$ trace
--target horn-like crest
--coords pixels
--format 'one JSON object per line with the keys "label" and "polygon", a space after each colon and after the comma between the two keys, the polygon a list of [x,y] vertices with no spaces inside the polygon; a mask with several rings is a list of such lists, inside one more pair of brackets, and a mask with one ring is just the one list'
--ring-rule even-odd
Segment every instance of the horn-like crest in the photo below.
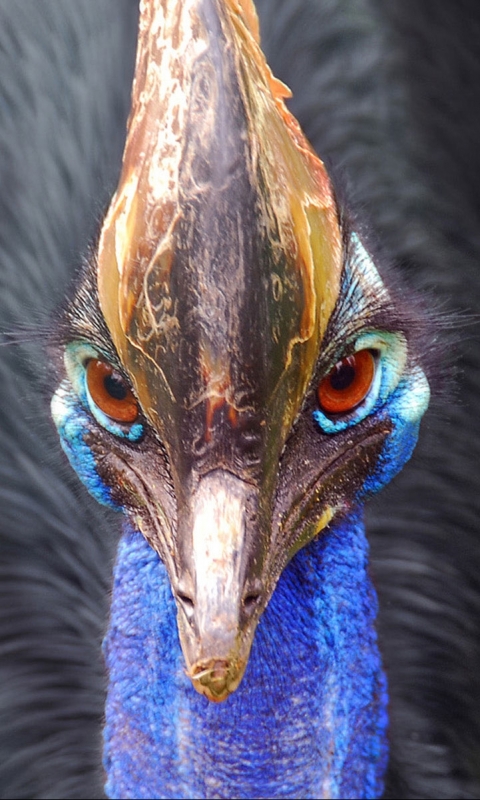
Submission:
{"label": "horn-like crest", "polygon": [[[102,228],[98,254],[98,282],[101,307],[116,346],[133,379],[147,416],[162,430],[174,416],[173,405],[206,403],[206,427],[221,403],[228,403],[232,421],[239,408],[235,392],[235,367],[225,353],[235,349],[237,332],[227,309],[250,291],[248,302],[254,303],[259,290],[268,295],[268,309],[251,307],[251,315],[260,313],[267,319],[260,334],[267,340],[263,357],[269,364],[264,382],[270,386],[270,404],[279,390],[285,410],[280,427],[285,434],[296,414],[312,372],[320,342],[338,295],[341,264],[341,237],[332,190],[324,165],[315,155],[283,102],[290,90],[273,77],[259,46],[258,20],[251,0],[143,0],[131,111],[120,182]],[[233,289],[224,309],[217,295],[222,279],[214,276],[218,260],[233,283],[236,270],[258,271],[265,286],[249,291],[249,277],[239,276],[236,299]],[[188,389],[177,379],[178,367],[194,337],[202,379]],[[194,335],[188,330],[189,308],[206,308]],[[182,283],[186,274],[197,295],[185,308]],[[204,314],[218,305],[219,311],[210,328]],[[248,249],[245,238],[260,242]]]}

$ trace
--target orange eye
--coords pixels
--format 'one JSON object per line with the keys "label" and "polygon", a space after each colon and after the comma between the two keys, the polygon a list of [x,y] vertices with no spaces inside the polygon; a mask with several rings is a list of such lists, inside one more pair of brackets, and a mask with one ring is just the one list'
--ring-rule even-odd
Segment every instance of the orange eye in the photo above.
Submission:
{"label": "orange eye", "polygon": [[132,423],[137,419],[139,411],[138,404],[131,390],[122,375],[117,371],[108,362],[92,359],[87,362],[86,371],[87,384],[91,398],[101,411],[115,421],[123,423]]}
{"label": "orange eye", "polygon": [[372,384],[375,373],[375,358],[369,350],[362,350],[344,358],[336,364],[329,374],[320,383],[317,391],[317,395],[320,406],[323,411],[330,414],[341,414],[353,410],[367,395]]}

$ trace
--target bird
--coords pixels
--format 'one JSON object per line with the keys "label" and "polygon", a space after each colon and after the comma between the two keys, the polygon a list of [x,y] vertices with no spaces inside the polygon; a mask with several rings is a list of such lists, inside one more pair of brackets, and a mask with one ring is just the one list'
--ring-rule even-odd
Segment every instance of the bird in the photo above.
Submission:
{"label": "bird", "polygon": [[[328,572],[328,540],[338,560],[333,565],[347,582],[336,580],[332,603],[337,596],[347,605],[351,565],[342,547],[364,559],[366,546],[358,516],[342,517],[340,523],[328,519],[324,533],[312,545],[306,545],[288,566],[259,622],[247,673],[238,687],[226,685],[225,664],[217,664],[215,670],[201,669],[196,680],[195,669],[189,668],[189,676],[178,667],[182,657],[176,637],[174,602],[170,594],[165,572],[154,550],[141,536],[126,532],[117,561],[110,631],[107,635],[106,658],[112,673],[117,669],[118,690],[110,690],[107,704],[107,791],[112,796],[149,796],[149,783],[161,780],[165,796],[224,796],[216,781],[225,780],[227,786],[243,786],[244,796],[255,796],[255,781],[263,773],[264,788],[277,791],[277,795],[344,796],[338,793],[345,789],[349,796],[378,796],[383,776],[377,772],[383,770],[386,743],[384,709],[386,699],[381,668],[372,634],[367,624],[369,658],[361,660],[367,674],[356,668],[356,687],[372,687],[372,675],[377,697],[369,709],[370,728],[365,738],[365,729],[352,738],[360,749],[367,740],[377,748],[373,762],[376,763],[377,774],[361,774],[365,760],[357,770],[347,763],[345,784],[337,784],[348,738],[345,728],[321,726],[315,741],[323,753],[331,753],[331,761],[325,769],[325,758],[319,759],[312,750],[311,738],[302,737],[302,722],[315,720],[314,714],[323,709],[326,696],[334,701],[356,703],[355,693],[348,695],[353,683],[340,681],[341,676],[334,675],[328,694],[321,689],[324,677],[302,638],[293,644],[296,657],[291,665],[282,662],[290,650],[284,648],[300,617],[307,627],[312,624],[309,603],[323,591],[323,604],[328,578],[336,575]],[[102,631],[102,604],[105,613],[105,572],[113,555],[113,545],[107,528],[118,527],[118,519],[113,521],[90,504],[64,466],[57,451],[55,461],[46,461],[44,453],[38,453],[39,442],[47,442],[54,450],[53,435],[46,421],[47,392],[33,394],[25,420],[25,410],[19,409],[19,399],[25,402],[26,386],[39,385],[36,362],[18,363],[18,350],[5,347],[2,410],[4,415],[2,503],[9,511],[2,523],[2,665],[6,679],[2,695],[5,725],[5,751],[11,755],[3,761],[5,796],[98,796],[101,779],[95,772],[102,687],[98,650]],[[475,473],[472,454],[475,446],[470,427],[450,424],[456,433],[467,437],[461,441],[449,437],[448,427],[441,421],[430,435],[430,474],[422,462],[413,463],[411,476],[399,479],[398,495],[392,495],[395,517],[391,520],[392,502],[378,513],[369,530],[372,530],[372,569],[380,591],[380,642],[388,674],[390,696],[390,773],[387,773],[387,791],[391,796],[475,796],[475,763],[474,760],[477,717],[474,674],[477,595],[475,591],[474,486],[459,487],[447,480],[451,474],[473,482]],[[363,97],[351,109],[357,139],[347,129],[352,121],[341,114],[350,113],[346,101],[372,88],[368,85],[377,66],[377,55],[370,46],[372,41],[384,55],[389,45],[377,39],[368,27],[374,20],[383,25],[385,39],[394,31],[399,51],[391,55],[395,67],[410,46],[422,64],[412,29],[419,36],[422,32],[427,41],[434,41],[432,31],[452,36],[448,21],[434,17],[425,19],[418,10],[407,23],[399,9],[382,12],[367,4],[371,17],[345,20],[335,6],[313,11],[307,3],[303,15],[296,16],[293,4],[281,3],[274,14],[269,3],[259,4],[259,11],[264,14],[261,31],[265,50],[271,50],[270,62],[281,79],[293,86],[293,104],[296,97],[302,97],[301,86],[307,75],[314,74],[322,85],[321,99],[307,92],[306,108],[299,104],[298,114],[319,152],[331,156],[336,147],[348,155],[353,177],[366,179],[365,152],[381,160],[385,156],[385,164],[373,164],[375,179],[371,188],[363,186],[364,198],[378,212],[378,229],[389,240],[391,250],[414,268],[413,252],[418,262],[423,255],[425,269],[436,267],[434,282],[444,282],[449,294],[458,283],[457,299],[475,290],[473,262],[468,248],[474,250],[474,235],[468,236],[468,218],[456,230],[447,229],[441,242],[434,237],[440,237],[442,227],[422,239],[412,224],[404,230],[408,193],[391,208],[385,203],[385,196],[392,200],[396,193],[388,185],[391,180],[396,188],[406,179],[403,174],[397,184],[387,171],[398,166],[384,151],[377,152],[362,145],[355,114],[365,114],[359,121],[367,123],[378,116],[391,134],[392,116],[406,112],[406,101],[400,110],[392,99],[391,116],[385,120],[384,110],[362,108]],[[125,369],[109,351],[110,361],[70,350],[65,361],[70,371],[66,379],[60,352],[75,325],[77,335],[85,326],[92,332],[92,321],[97,325],[95,345],[108,350],[102,309],[91,307],[92,293],[84,280],[92,276],[92,257],[78,274],[76,293],[70,295],[51,337],[50,371],[39,376],[50,387],[55,373],[56,406],[53,408],[58,423],[64,426],[65,416],[61,409],[69,406],[69,397],[75,399],[73,423],[93,430],[92,425],[112,426],[99,405],[105,402],[104,386],[110,386],[110,401],[139,414],[133,421],[119,422],[132,448],[138,454],[145,481],[150,470],[165,471],[166,459],[175,452],[171,442],[159,441],[143,411],[139,412],[139,386],[134,393],[125,383]],[[72,154],[68,140],[63,161],[56,151],[55,162],[63,172],[59,177],[66,190],[52,210],[62,216],[70,211],[72,223],[63,241],[63,252],[54,235],[57,227],[50,221],[50,238],[43,242],[42,224],[32,234],[33,243],[16,232],[12,209],[21,210],[27,199],[38,215],[30,221],[44,223],[52,209],[44,209],[44,191],[48,191],[47,174],[38,178],[37,195],[23,194],[22,177],[29,175],[31,163],[15,174],[7,158],[2,166],[8,179],[1,182],[13,187],[15,203],[6,195],[1,198],[7,213],[2,213],[3,229],[11,236],[3,236],[2,259],[6,276],[2,303],[6,319],[14,317],[27,285],[32,299],[41,291],[37,279],[45,269],[50,282],[41,288],[42,297],[51,303],[58,275],[54,272],[55,265],[60,273],[62,260],[68,259],[73,229],[80,224],[73,213],[78,204],[69,209],[69,194],[73,191],[87,194],[92,190],[89,184],[83,186],[82,181],[93,180],[84,174],[83,157],[88,151]],[[321,441],[323,449],[342,439],[342,431],[334,428],[340,418],[328,411],[335,385],[332,366],[339,374],[351,368],[352,353],[365,353],[365,362],[379,372],[380,342],[369,340],[365,348],[345,354],[340,351],[324,363],[317,366],[314,408],[307,403],[281,458],[292,492],[302,480],[292,461],[297,454],[300,439],[304,466],[313,465],[310,449]],[[109,53],[118,54],[110,70],[126,72],[124,42],[130,42],[130,66],[133,68],[133,41],[125,33],[131,28],[136,9],[133,4],[124,3],[120,17],[117,6],[103,5],[103,11],[90,18],[86,7],[69,11],[62,23],[70,34],[83,21],[84,44],[93,30],[102,42],[107,30],[111,36]],[[462,198],[462,212],[474,211],[468,203],[469,171],[475,151],[470,149],[464,164],[460,144],[455,148],[455,131],[440,155],[420,149],[423,158],[426,152],[438,169],[433,172],[440,185],[455,188]],[[119,441],[118,426],[109,436],[117,436],[114,466],[104,460],[103,482],[92,488],[101,498],[118,504],[118,496],[124,501],[127,488],[126,467],[120,465],[124,451]],[[230,452],[215,453],[214,446],[220,430],[236,430],[237,420],[232,410],[231,419],[222,416],[223,405],[215,404],[207,416],[204,450],[194,451],[197,461],[231,457]],[[415,202],[421,207],[417,213],[428,224],[438,211],[443,222],[452,214],[458,195],[438,197],[435,182],[431,188],[426,182],[416,189]],[[376,289],[375,300],[382,302],[383,282],[378,279],[373,261],[346,218],[341,220],[345,230],[349,231],[349,256],[357,265],[367,265],[366,274]],[[219,496],[221,478],[224,491],[229,490],[238,501],[238,476],[230,472],[225,476],[218,468],[206,472],[200,492],[197,491],[197,503],[211,504],[211,498]],[[315,49],[301,51],[300,63],[288,75],[275,67],[275,53],[281,53],[284,64],[289,64],[289,47],[298,46],[296,25],[311,23],[303,34],[305,43],[315,42]],[[180,615],[184,614],[184,653],[188,657],[190,644],[188,616],[200,602],[191,586],[175,586]],[[161,602],[163,611],[170,607],[170,618],[163,623],[163,638],[153,646],[142,623],[150,625],[145,610],[155,616]],[[426,140],[431,132],[439,133],[422,108],[422,91],[432,91],[435,96],[427,108],[436,109],[436,83],[427,81],[418,90],[415,108],[423,113],[420,129]],[[80,138],[91,132],[82,132],[83,117],[69,121],[63,93],[58,95],[59,110],[49,124],[56,131],[59,118],[76,130],[80,144],[91,143]],[[144,716],[145,673],[152,670],[158,698],[164,698],[154,713]],[[2,8],[8,23],[1,29],[10,33],[15,15],[19,15],[17,30],[37,32],[29,17],[34,7],[27,7],[29,13]],[[473,384],[465,398],[473,398],[476,377],[474,369],[475,347],[463,344],[466,376],[462,385]],[[167,761],[160,776],[157,762],[151,759],[151,730],[162,729],[162,744]],[[180,739],[185,759],[179,766],[171,756],[179,742],[172,742],[168,730],[177,735],[179,721],[193,731],[191,738]],[[336,51],[345,56],[345,48],[352,54],[351,74],[345,75],[345,58],[340,58],[340,64],[328,60],[328,34],[337,36]],[[421,336],[421,326],[411,329],[417,323],[408,299],[402,316],[395,318],[395,324],[407,326],[404,334]],[[361,597],[368,616],[375,613],[371,586],[364,572],[355,598]],[[247,601],[253,618],[264,601],[265,586],[248,587]],[[305,591],[305,569],[310,576],[304,607],[286,608],[285,602],[300,590],[296,582],[302,576],[301,591]],[[129,728],[132,717],[122,708],[125,697],[120,684],[126,677],[139,693],[127,693],[133,704],[133,719],[141,721]],[[337,317],[334,314],[330,334],[347,329],[348,304],[337,304]],[[100,92],[93,103],[94,125],[107,124],[105,97]],[[243,444],[250,442],[246,453],[252,475],[255,475],[255,450],[261,445],[248,429]],[[280,656],[272,673],[266,676],[258,666],[272,647]],[[277,756],[277,768],[267,771],[259,756],[263,745]],[[360,629],[348,630],[348,647],[336,649],[338,657],[355,655],[355,637]],[[195,692],[194,686],[217,697],[231,688],[234,693],[217,706]],[[83,389],[70,390],[81,378],[80,368],[91,374],[87,383],[89,395],[76,402]],[[172,485],[178,490],[179,476],[173,478],[164,471],[162,485],[170,491],[170,498],[161,499],[166,504],[172,502]],[[426,365],[415,365],[415,384],[420,387],[421,403],[425,403],[426,385],[420,369]],[[328,64],[336,63],[336,76],[343,74],[343,98],[338,83],[329,84]],[[122,794],[123,768],[130,769],[126,780],[135,782],[136,794]],[[325,638],[325,616],[317,640],[319,648],[335,650],[335,641],[329,643]],[[85,69],[90,66],[89,103],[98,79],[85,50]],[[412,175],[418,166],[413,155],[396,144]],[[136,646],[151,654],[147,662],[129,657],[125,645],[131,646],[131,657]],[[352,429],[363,430],[362,421],[340,420],[340,425],[347,423],[343,437],[352,436]],[[127,114],[128,92],[108,99],[121,107],[124,116]],[[306,760],[309,784],[295,772],[296,762]],[[12,157],[17,151],[18,128],[15,137],[6,125],[5,135],[11,146]],[[25,283],[17,286],[17,259],[21,259],[25,269]],[[170,683],[172,672],[156,672],[169,661],[175,660],[175,681]],[[56,29],[50,23],[58,18],[52,6],[43,24],[47,30]],[[470,25],[457,23],[464,44],[469,42]],[[243,729],[248,730],[244,750],[232,736]],[[455,252],[464,270],[458,276],[450,263]],[[456,423],[466,414],[460,402],[452,412]],[[459,103],[466,129],[471,105]],[[107,129],[106,146],[110,159],[114,127]],[[307,710],[306,718],[288,704],[294,699]],[[466,287],[460,279],[471,265],[472,282]],[[205,776],[205,764],[220,763],[220,775],[214,770]],[[437,516],[426,505],[426,497],[435,496]],[[23,104],[28,123],[36,102]],[[394,77],[383,100],[392,94],[398,100]],[[115,728],[115,721],[125,724],[131,740]],[[305,671],[316,669],[316,682],[306,682]],[[11,160],[18,166],[29,156],[23,151]],[[449,52],[453,65],[463,63],[454,48]],[[240,705],[242,692],[249,698],[248,715]],[[398,245],[398,219],[404,220],[401,233],[403,252]],[[375,132],[384,148],[393,146],[390,140]],[[446,538],[454,510],[455,535]],[[447,157],[452,146],[455,158],[453,174]],[[194,414],[189,408],[187,430],[195,426]],[[391,323],[393,310],[388,303],[382,309]],[[280,734],[273,742],[270,736],[276,712],[277,720],[273,729]],[[344,298],[355,290],[344,283],[342,290]],[[362,401],[353,410],[354,415],[368,407]],[[362,305],[361,285],[357,286],[356,303]],[[71,384],[58,389],[58,375]],[[12,105],[12,95],[4,95],[3,106]],[[350,147],[342,143],[342,135],[354,140]],[[261,714],[266,707],[270,711],[270,724]],[[455,86],[449,95],[450,102],[457,101]],[[43,252],[42,271],[37,263],[38,252]],[[79,472],[88,460],[84,452],[79,465]],[[127,612],[122,608],[122,597],[130,602]],[[284,726],[290,726],[290,734],[282,740]],[[337,108],[337,125],[335,117],[324,112]],[[318,44],[324,24],[323,51]],[[391,295],[400,298],[400,293],[392,284]],[[120,144],[116,139],[116,158],[120,158]],[[299,70],[299,88],[295,86],[296,68]],[[399,497],[405,505],[403,514],[399,511]],[[325,737],[334,736],[330,750]],[[353,52],[357,46],[362,56],[356,59]],[[433,203],[433,208],[425,210],[426,199]],[[309,58],[319,58],[312,70]],[[102,370],[110,370],[105,385]],[[89,447],[102,447],[91,438]],[[23,766],[19,769],[19,753],[23,753]],[[358,486],[346,487],[346,491],[357,492]],[[103,18],[103,28],[97,28],[97,19]],[[45,151],[48,152],[49,136],[45,135]],[[71,40],[64,47],[71,56]],[[412,513],[412,499],[420,495]],[[105,226],[99,245],[105,244]],[[68,170],[77,169],[75,181]],[[256,337],[255,346],[261,349],[260,337]],[[226,387],[217,384],[217,391],[224,392]],[[41,145],[42,131],[35,131]],[[196,165],[199,171],[208,167],[205,164]],[[446,515],[440,526],[440,510]],[[194,380],[193,372],[182,379]],[[103,484],[108,481],[113,489],[107,490]],[[455,491],[464,502],[453,502],[456,499]],[[117,492],[117,500],[106,492]],[[146,536],[152,537],[144,521]],[[292,735],[296,759],[292,757]],[[365,69],[365,75],[358,71],[359,65]],[[184,520],[184,530],[188,530],[188,520]],[[161,749],[154,736],[155,749]],[[127,499],[134,509],[134,498]],[[442,502],[436,495],[446,494]],[[159,660],[157,647],[163,648]],[[402,480],[407,481],[402,495]],[[429,61],[425,69],[434,69]],[[137,485],[140,493],[143,491],[141,482]],[[285,685],[285,673],[291,677]],[[392,62],[387,59],[387,67],[392,68]],[[47,133],[52,134],[52,128],[47,125]],[[163,554],[168,567],[168,553]],[[233,675],[234,685],[240,676]],[[154,618],[153,627],[161,622]],[[315,109],[314,119],[308,114]],[[148,720],[143,729],[141,720]],[[28,55],[28,43],[23,45]]]}

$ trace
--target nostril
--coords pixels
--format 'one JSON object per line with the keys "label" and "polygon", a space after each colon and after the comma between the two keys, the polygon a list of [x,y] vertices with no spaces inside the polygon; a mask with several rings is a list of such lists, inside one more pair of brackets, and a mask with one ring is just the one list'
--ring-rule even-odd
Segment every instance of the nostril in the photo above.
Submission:
{"label": "nostril", "polygon": [[251,592],[244,597],[243,601],[243,605],[244,609],[247,614],[252,614],[257,606],[261,598],[261,594],[258,592]]}
{"label": "nostril", "polygon": [[194,601],[190,596],[183,593],[177,593],[177,599],[181,605],[186,616],[189,622],[193,622],[194,612]]}

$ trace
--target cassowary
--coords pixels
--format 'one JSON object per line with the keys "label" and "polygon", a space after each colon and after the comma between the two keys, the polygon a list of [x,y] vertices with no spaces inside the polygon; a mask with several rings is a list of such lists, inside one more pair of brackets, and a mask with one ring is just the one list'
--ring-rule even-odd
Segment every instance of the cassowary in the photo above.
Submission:
{"label": "cassowary", "polygon": [[[107,788],[111,796],[258,796],[258,792],[280,796],[377,796],[386,756],[386,690],[374,633],[375,598],[365,567],[366,547],[358,505],[407,458],[427,396],[420,305],[413,312],[401,289],[380,280],[356,217],[329,213],[336,203],[328,179],[290,121],[297,149],[284,139],[274,168],[255,151],[260,166],[252,189],[238,156],[252,132],[236,106],[212,103],[209,86],[221,93],[237,77],[218,4],[205,2],[202,29],[213,49],[205,66],[222,65],[209,82],[198,78],[181,189],[183,228],[176,230],[177,251],[161,257],[151,278],[157,302],[148,311],[170,321],[168,347],[152,334],[131,298],[145,290],[127,281],[111,305],[112,259],[128,251],[132,238],[114,239],[112,221],[135,220],[127,164],[98,242],[50,336],[49,359],[39,378],[35,360],[19,361],[18,351],[5,348],[2,386],[3,438],[2,643],[5,796],[98,796],[101,779],[97,773],[102,696],[98,647],[105,623],[105,581],[113,549],[106,521],[38,442],[52,443],[42,385],[56,389],[53,411],[65,448],[90,489],[104,501],[125,507],[146,536],[127,532],[120,546],[106,653],[111,672],[106,731]],[[429,272],[458,303],[471,308],[475,284],[475,194],[469,171],[475,163],[473,90],[476,67],[473,6],[444,19],[419,9],[358,3],[346,9],[263,3],[263,40],[276,73],[293,87],[299,116],[321,155],[347,167],[360,199],[384,243],[385,256]],[[475,389],[475,349],[466,344],[463,397],[452,399],[450,421],[433,422],[425,457],[416,463],[372,523],[373,569],[381,600],[380,638],[389,680],[391,757],[386,789],[394,796],[468,796],[476,793],[476,643],[475,440],[461,420]],[[5,52],[19,70],[14,93],[5,82],[2,175],[2,301],[6,326],[53,302],[58,279],[91,231],[99,203],[107,198],[122,147],[117,120],[126,114],[134,44],[135,7],[129,3],[62,10],[45,4],[3,7]],[[284,250],[275,177],[285,155],[299,158],[290,212],[304,188],[309,223],[296,211],[296,235],[320,229],[322,270],[314,287],[308,281],[305,240]],[[43,41],[45,62],[69,64],[52,110],[33,124],[48,79],[62,82],[56,71],[34,69]],[[237,228],[237,262],[211,282],[201,263],[228,260],[232,218],[243,220]],[[160,550],[177,603],[181,638],[189,676],[184,673],[169,582],[155,550]],[[267,148],[278,145],[275,115],[262,133]],[[190,300],[195,280],[213,302],[205,307]],[[230,358],[236,373],[223,380],[214,359]],[[162,281],[171,269],[177,277],[172,298],[162,294]],[[209,522],[214,517],[226,547],[207,561],[217,545]],[[169,542],[165,519],[152,528],[153,508],[176,523]],[[442,35],[450,42],[448,71],[438,53]],[[269,321],[270,358],[264,359],[265,333],[257,321]],[[321,308],[309,329],[310,290]],[[212,699],[229,699],[216,706],[194,692],[193,684]],[[255,625],[260,617],[249,662],[240,688]],[[39,147],[19,147],[26,132]],[[239,528],[248,547],[238,559]],[[210,129],[216,149],[202,151]],[[451,106],[459,122],[453,133],[448,113]],[[245,268],[253,252],[259,271]],[[265,285],[274,299],[265,311]],[[203,586],[199,559],[210,575]],[[248,223],[253,238],[238,235]],[[205,191],[213,183],[223,197]]]}

